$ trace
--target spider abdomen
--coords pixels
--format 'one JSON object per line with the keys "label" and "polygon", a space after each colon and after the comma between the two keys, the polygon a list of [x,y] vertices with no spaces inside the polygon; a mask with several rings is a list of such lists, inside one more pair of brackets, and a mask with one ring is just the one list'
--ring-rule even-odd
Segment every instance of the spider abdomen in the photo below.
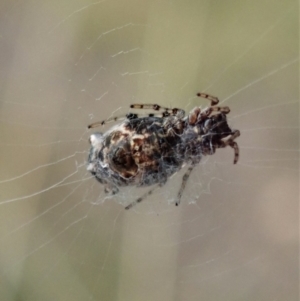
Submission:
{"label": "spider abdomen", "polygon": [[[162,127],[162,118],[138,118],[123,123],[102,135],[101,138],[94,136],[91,138],[92,146],[88,162],[88,170],[92,172],[100,181],[109,182],[118,186],[126,186],[130,185],[147,186],[166,181],[170,176],[180,169],[183,163],[183,159],[176,152],[176,144],[180,143],[181,137],[167,137],[165,132]],[[103,141],[99,143],[99,139]]]}

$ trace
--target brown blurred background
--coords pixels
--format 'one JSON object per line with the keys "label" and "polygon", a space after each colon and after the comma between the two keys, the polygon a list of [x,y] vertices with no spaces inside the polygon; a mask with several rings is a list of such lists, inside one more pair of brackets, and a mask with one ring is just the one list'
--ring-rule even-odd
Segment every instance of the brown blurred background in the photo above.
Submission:
{"label": "brown blurred background", "polygon": [[[111,0],[94,2],[85,0],[33,1],[0,1],[0,119],[1,151],[0,162],[0,300],[73,300],[144,300],[214,300],[299,300],[299,90],[298,59],[299,55],[298,2],[293,0],[283,1],[222,1],[194,0],[182,1]],[[232,149],[219,150],[214,156],[204,159],[192,175],[180,206],[176,208],[172,203],[184,171],[175,176],[149,199],[130,211],[125,211],[124,206],[143,193],[142,189],[123,189],[117,198],[105,199],[102,186],[89,176],[85,167],[89,146],[87,124],[115,115],[126,114],[130,103],[157,103],[167,106],[184,108],[187,112],[197,105],[206,106],[208,101],[194,97],[199,90],[218,96],[223,104],[230,106],[229,124],[239,130],[240,162],[234,166]]]}

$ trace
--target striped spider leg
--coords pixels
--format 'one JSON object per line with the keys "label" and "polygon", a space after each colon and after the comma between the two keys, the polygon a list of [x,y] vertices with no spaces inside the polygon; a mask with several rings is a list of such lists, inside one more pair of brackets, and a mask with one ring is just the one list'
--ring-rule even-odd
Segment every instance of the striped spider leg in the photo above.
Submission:
{"label": "striped spider leg", "polygon": [[[151,109],[155,111],[162,111],[163,109],[163,113],[159,116],[157,117],[162,117],[162,118],[170,116],[177,116],[180,118],[184,116],[185,115],[185,111],[181,109],[175,108],[169,108],[161,106],[157,104],[134,104],[130,105],[130,108],[135,109]],[[125,116],[128,120],[139,118],[138,114],[130,113],[129,113],[124,116],[117,116],[109,118],[108,119],[97,122],[92,123],[87,126],[88,129],[94,128],[105,125],[109,123],[114,122],[121,120],[123,120]],[[157,116],[154,114],[148,114],[148,117],[152,117]]]}

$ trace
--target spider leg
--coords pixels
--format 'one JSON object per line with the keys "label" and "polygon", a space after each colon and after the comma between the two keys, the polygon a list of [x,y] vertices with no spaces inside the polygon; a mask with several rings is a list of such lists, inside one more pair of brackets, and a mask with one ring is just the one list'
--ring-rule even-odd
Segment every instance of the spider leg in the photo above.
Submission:
{"label": "spider leg", "polygon": [[88,124],[88,129],[93,128],[100,126],[102,126],[112,122],[115,122],[120,120],[124,120],[125,118],[129,120],[138,118],[138,115],[133,113],[129,113],[124,116],[117,116],[109,118],[108,119],[93,123],[89,125]]}
{"label": "spider leg", "polygon": [[211,101],[211,106],[206,108],[202,111],[199,107],[195,107],[190,113],[188,117],[188,121],[190,125],[194,125],[194,124],[202,121],[209,117],[213,112],[223,113],[224,114],[228,114],[230,111],[229,107],[227,106],[224,107],[216,106],[219,102],[218,98],[208,94],[204,93],[197,93],[197,96],[200,97],[208,99]]}
{"label": "spider leg", "polygon": [[87,125],[88,129],[95,128],[101,126],[102,126],[111,122],[116,122],[116,121],[124,119],[124,116],[117,116],[109,118],[108,119],[97,122],[92,123],[92,124]]}
{"label": "spider leg", "polygon": [[233,142],[229,144],[231,148],[232,147],[234,150],[234,164],[236,164],[239,158],[239,148],[237,143],[235,142]]}
{"label": "spider leg", "polygon": [[118,193],[119,191],[118,187],[110,184],[109,184],[105,185],[105,187],[104,192],[109,195],[114,195]]}
{"label": "spider leg", "polygon": [[201,119],[205,118],[209,116],[214,112],[219,112],[224,114],[228,114],[230,111],[229,107],[225,106],[226,107],[213,106],[211,107],[209,107],[204,110],[200,113],[200,117]]}
{"label": "spider leg", "polygon": [[197,96],[200,97],[208,99],[211,101],[211,106],[213,106],[219,103],[219,99],[217,97],[204,93],[199,92],[198,94],[197,92]]}
{"label": "spider leg", "polygon": [[157,104],[133,104],[129,106],[131,107],[129,108],[138,109],[151,109],[155,111],[163,111],[163,117],[166,117],[171,115],[176,116],[177,116],[180,118],[184,117],[185,113],[185,111],[181,109],[177,108],[170,108],[161,106]]}
{"label": "spider leg", "polygon": [[195,165],[193,164],[194,165],[190,166],[184,175],[182,179],[182,183],[179,191],[177,197],[175,205],[178,206],[180,203],[181,198],[184,190],[186,186],[186,184],[193,169]]}
{"label": "spider leg", "polygon": [[219,146],[218,144],[217,148],[223,148],[229,145],[231,147],[234,149],[234,164],[236,164],[239,158],[239,150],[238,145],[234,140],[238,137],[240,136],[240,132],[237,130],[236,130],[231,133],[233,134],[231,134],[222,140],[221,139]]}
{"label": "spider leg", "polygon": [[136,205],[141,202],[145,199],[150,195],[157,189],[163,185],[164,185],[164,183],[162,184],[157,185],[152,188],[147,192],[137,199],[125,207],[125,210],[129,210],[130,209]]}
{"label": "spider leg", "polygon": [[[166,117],[171,115],[176,116],[180,118],[184,117],[185,113],[185,111],[181,109],[175,108],[171,108],[163,107],[157,104],[133,104],[129,106],[131,107],[129,108],[138,109],[151,109],[157,111],[159,111],[163,110],[162,117]],[[125,116],[116,116],[114,117],[108,118],[108,119],[93,123],[88,125],[88,129],[99,127],[109,123],[114,122],[125,119]],[[138,115],[133,113],[129,113],[125,115],[128,120],[138,118]],[[153,117],[156,115],[152,114],[148,114],[149,117]]]}

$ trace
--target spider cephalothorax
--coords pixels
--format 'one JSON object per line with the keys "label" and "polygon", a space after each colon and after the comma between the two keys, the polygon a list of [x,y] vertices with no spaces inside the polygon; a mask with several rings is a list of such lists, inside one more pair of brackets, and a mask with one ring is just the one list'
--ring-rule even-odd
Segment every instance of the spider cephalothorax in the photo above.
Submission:
{"label": "spider cephalothorax", "polygon": [[[185,163],[190,165],[183,179],[177,198],[176,205],[178,205],[190,173],[196,164],[200,162],[202,155],[213,155],[217,148],[223,148],[230,145],[234,150],[234,164],[238,161],[239,152],[237,143],[234,141],[240,134],[238,130],[232,131],[228,125],[226,115],[230,112],[229,108],[216,106],[219,101],[216,97],[201,93],[197,93],[199,97],[208,98],[211,102],[211,106],[202,111],[199,107],[194,108],[187,117],[182,109],[170,109],[156,105],[144,105],[140,104],[130,105],[135,109],[151,109],[163,112],[161,118],[151,114],[146,117],[140,117],[136,114],[127,114],[125,120],[113,127],[103,134],[99,133],[92,134],[90,138],[91,148],[88,160],[88,169],[100,183],[105,184],[105,192],[118,193],[118,187],[131,185],[140,186],[147,186],[158,184],[145,195],[141,197],[126,207],[128,209],[140,202],[156,188],[163,185],[169,177],[181,169]],[[103,121],[99,123],[90,124],[89,129],[107,123]],[[115,121],[119,118],[111,118]]]}

